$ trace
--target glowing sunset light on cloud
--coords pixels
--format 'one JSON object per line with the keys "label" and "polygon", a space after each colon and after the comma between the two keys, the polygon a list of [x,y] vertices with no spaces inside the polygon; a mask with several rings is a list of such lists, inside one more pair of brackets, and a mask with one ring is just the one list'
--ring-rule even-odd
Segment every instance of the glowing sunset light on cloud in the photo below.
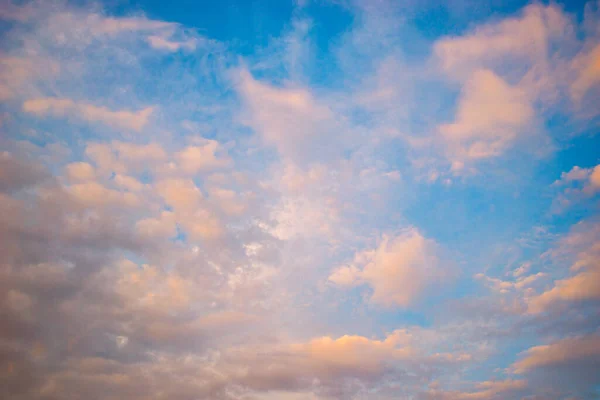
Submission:
{"label": "glowing sunset light on cloud", "polygon": [[458,0],[450,2],[338,0],[110,1],[0,0],[0,398],[23,400],[591,400],[600,398],[600,77],[600,1],[500,2]]}

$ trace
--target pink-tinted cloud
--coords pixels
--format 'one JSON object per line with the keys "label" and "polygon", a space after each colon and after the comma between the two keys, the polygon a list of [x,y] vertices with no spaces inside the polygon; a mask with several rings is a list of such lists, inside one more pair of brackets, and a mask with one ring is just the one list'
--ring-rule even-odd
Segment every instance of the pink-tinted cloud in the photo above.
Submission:
{"label": "pink-tinted cloud", "polygon": [[536,346],[529,349],[523,353],[523,358],[511,366],[515,373],[522,374],[540,368],[563,366],[587,360],[597,360],[600,356],[600,336],[596,335],[588,335],[579,337],[563,339],[547,345]]}
{"label": "pink-tinted cloud", "polygon": [[79,103],[70,99],[58,98],[37,98],[39,99],[27,100],[23,105],[23,111],[42,117],[46,116],[63,117],[79,119],[93,123],[99,122],[108,126],[119,129],[125,129],[140,132],[146,125],[153,111],[153,107],[148,107],[138,111],[114,111],[105,107],[101,107],[86,103]]}
{"label": "pink-tinted cloud", "polygon": [[328,280],[340,286],[354,286],[364,284],[369,285],[373,291],[370,299],[373,303],[388,306],[395,306],[408,307],[418,299],[428,287],[434,283],[443,281],[449,276],[448,271],[444,271],[439,255],[438,245],[430,239],[426,238],[416,229],[410,229],[395,237],[384,237],[376,249],[360,252],[355,255],[354,262],[348,266],[343,266],[333,271]]}

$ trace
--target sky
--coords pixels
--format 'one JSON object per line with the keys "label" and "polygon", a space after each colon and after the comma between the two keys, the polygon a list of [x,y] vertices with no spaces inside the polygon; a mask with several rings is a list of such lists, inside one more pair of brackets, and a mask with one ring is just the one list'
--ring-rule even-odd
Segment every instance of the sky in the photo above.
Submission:
{"label": "sky", "polygon": [[0,0],[0,398],[20,400],[371,400],[600,400],[600,19],[600,2],[535,2],[487,0],[251,0],[196,1],[186,0],[30,1]]}

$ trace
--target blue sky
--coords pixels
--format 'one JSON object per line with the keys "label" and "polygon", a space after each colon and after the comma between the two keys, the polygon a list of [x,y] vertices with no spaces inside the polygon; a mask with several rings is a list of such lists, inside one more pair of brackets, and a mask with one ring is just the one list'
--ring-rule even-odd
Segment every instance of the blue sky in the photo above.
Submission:
{"label": "blue sky", "polygon": [[197,399],[260,400],[405,399],[450,400],[471,399],[586,400],[600,397],[600,237],[599,202],[600,2],[446,1],[178,1],[4,1],[0,3],[0,311],[6,326],[0,329],[0,395],[20,399]]}

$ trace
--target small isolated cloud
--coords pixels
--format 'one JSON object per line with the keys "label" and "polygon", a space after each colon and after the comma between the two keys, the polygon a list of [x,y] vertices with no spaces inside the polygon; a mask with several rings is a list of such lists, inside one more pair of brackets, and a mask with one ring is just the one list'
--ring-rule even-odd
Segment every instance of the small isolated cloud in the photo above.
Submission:
{"label": "small isolated cloud", "polygon": [[348,266],[343,266],[333,271],[329,277],[330,281],[340,286],[355,286],[363,284],[369,285],[373,291],[369,301],[377,304],[389,307],[393,306],[408,307],[417,300],[430,285],[445,279],[448,275],[448,271],[444,271],[440,258],[438,245],[432,240],[424,237],[418,230],[412,228],[394,237],[384,236],[381,242],[377,248],[357,253],[352,264]]}
{"label": "small isolated cloud", "polygon": [[86,103],[79,103],[70,99],[58,98],[39,98],[37,99],[27,100],[23,105],[23,111],[39,116],[45,116],[64,117],[78,119],[93,123],[98,122],[117,129],[125,129],[140,132],[146,125],[155,108],[149,107],[135,112],[129,111],[113,111],[105,107],[101,107]]}

